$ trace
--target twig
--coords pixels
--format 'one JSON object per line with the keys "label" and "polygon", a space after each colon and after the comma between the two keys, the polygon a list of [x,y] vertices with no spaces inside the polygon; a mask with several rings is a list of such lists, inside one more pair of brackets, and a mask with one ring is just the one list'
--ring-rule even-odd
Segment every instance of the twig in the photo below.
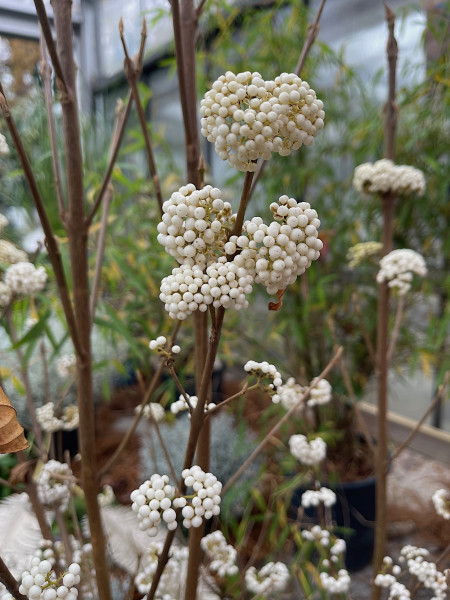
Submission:
{"label": "twig", "polygon": [[241,198],[238,211],[236,218],[230,237],[234,235],[241,235],[243,225],[245,217],[246,210],[251,197],[251,191],[252,183],[255,173],[248,171],[245,176],[243,188],[241,195]]}
{"label": "twig", "polygon": [[225,494],[226,492],[260,453],[276,432],[277,433],[284,423],[288,421],[298,408],[300,406],[301,406],[308,396],[311,390],[321,379],[325,378],[328,373],[335,365],[339,360],[343,351],[342,345],[326,367],[314,381],[306,390],[296,403],[291,408],[268,433],[265,437],[236,472],[229,480],[222,490],[222,494]]}
{"label": "twig", "polygon": [[41,224],[45,237],[45,243],[55,276],[58,287],[65,316],[74,345],[78,352],[81,352],[81,346],[75,320],[74,312],[71,302],[58,243],[52,229],[33,171],[5,96],[3,88],[0,82],[0,106],[4,116],[23,169],[25,178],[29,188],[40,219]]}
{"label": "twig", "polygon": [[[299,77],[307,58],[307,57],[319,31],[319,23],[326,0],[322,0],[316,15],[314,21],[309,24],[306,37],[295,70],[296,75]],[[261,161],[256,172],[250,192],[250,199],[252,196],[256,186],[264,170],[267,161]]]}
{"label": "twig", "polygon": [[8,592],[12,595],[15,600],[28,600],[26,596],[20,593],[19,588],[19,584],[14,577],[0,556],[0,582],[4,585]]}
{"label": "twig", "polygon": [[51,68],[48,62],[46,46],[43,39],[42,26],[40,43],[42,64],[40,70],[43,82],[45,101],[47,112],[47,117],[49,132],[55,188],[60,218],[64,225],[67,214],[64,203],[59,162],[59,156],[57,144],[55,124],[53,113],[53,107],[51,83]]}
{"label": "twig", "polygon": [[62,101],[65,102],[65,98],[70,92],[66,82],[66,79],[63,73],[59,58],[53,37],[46,10],[44,5],[43,0],[34,0],[35,7],[44,38],[46,43],[56,76],[57,85],[61,92],[62,96]]}
{"label": "twig", "polygon": [[438,403],[443,396],[450,379],[450,371],[447,371],[443,382],[439,387],[438,391],[435,396],[433,400],[421,418],[416,424],[414,428],[410,433],[406,439],[396,450],[389,459],[389,463],[396,459],[403,450],[408,447],[410,443],[415,436],[419,431],[422,425]]}
{"label": "twig", "polygon": [[96,199],[86,220],[86,226],[89,228],[104,198],[110,182],[114,166],[116,162],[120,147],[124,134],[129,115],[130,115],[133,99],[132,93],[130,91],[126,104],[125,109],[118,117],[119,124],[117,128],[117,132],[113,138],[114,142],[110,152],[110,156],[106,172],[103,179],[102,184]]}
{"label": "twig", "polygon": [[373,363],[376,368],[376,354],[375,349],[369,335],[369,333],[365,325],[361,310],[356,293],[352,294],[352,302],[355,309],[355,312],[358,318],[359,325],[368,351]]}
{"label": "twig", "polygon": [[[161,188],[153,153],[152,146],[149,134],[144,111],[140,97],[137,84],[138,78],[142,69],[140,62],[142,55],[138,55],[137,62],[133,61],[129,56],[123,32],[123,22],[121,18],[119,25],[120,36],[125,56],[124,65],[125,74],[129,83],[136,106],[141,127],[144,137],[148,160],[150,173],[151,173],[158,204],[162,215],[162,206],[163,202]],[[144,18],[141,36],[141,44],[142,52],[146,36],[146,27]]]}
{"label": "twig", "polygon": [[[134,432],[143,414],[145,406],[149,403],[153,394],[156,389],[165,364],[164,360],[162,360],[154,374],[140,406],[140,411],[136,414],[132,424],[122,439],[114,453],[100,471],[99,478],[107,472],[117,460]],[[181,324],[180,320],[175,326],[174,330],[171,337],[170,344],[174,343]]]}
{"label": "twig", "polygon": [[401,324],[403,319],[405,302],[405,295],[400,295],[398,300],[396,313],[394,327],[391,335],[391,339],[388,350],[388,363],[392,362],[392,357],[394,352],[400,329]]}
{"label": "twig", "polygon": [[106,236],[108,225],[108,221],[109,211],[114,191],[112,185],[108,185],[104,198],[102,206],[102,210],[101,225],[99,235],[95,268],[90,299],[90,311],[91,325],[93,324],[99,288],[100,279],[106,240]]}
{"label": "twig", "polygon": [[0,478],[0,484],[7,486],[12,490],[17,493],[22,493],[24,490],[15,485],[1,477]]}
{"label": "twig", "polygon": [[200,18],[205,8],[207,1],[208,0],[201,0],[196,10],[196,16],[197,20]]}
{"label": "twig", "polygon": [[57,507],[55,507],[55,517],[58,527],[63,543],[65,555],[66,560],[68,564],[72,563],[72,550],[67,530],[61,510]]}
{"label": "twig", "polygon": [[232,401],[246,394],[247,392],[257,388],[258,387],[257,383],[249,388],[248,386],[248,382],[245,382],[244,386],[240,391],[229,397],[223,400],[218,404],[209,409],[205,414],[206,418],[210,417]]}
{"label": "twig", "polygon": [[155,428],[158,438],[160,445],[162,449],[172,477],[175,483],[178,484],[178,478],[176,474],[168,451],[160,430],[159,425],[156,419],[152,417],[152,423]]}
{"label": "twig", "polygon": [[175,382],[177,388],[180,393],[183,397],[185,401],[188,405],[190,413],[192,413],[194,408],[191,403],[190,398],[180,381],[172,364],[169,359],[166,363],[167,367],[173,378]]}

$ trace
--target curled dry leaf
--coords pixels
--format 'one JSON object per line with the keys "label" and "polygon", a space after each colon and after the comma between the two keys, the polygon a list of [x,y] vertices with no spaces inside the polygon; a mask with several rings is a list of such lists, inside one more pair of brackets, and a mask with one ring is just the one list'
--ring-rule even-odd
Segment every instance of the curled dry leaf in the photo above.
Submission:
{"label": "curled dry leaf", "polygon": [[276,294],[279,300],[277,303],[271,301],[268,305],[268,310],[271,311],[276,311],[280,310],[283,305],[283,297],[285,290],[285,289],[281,290],[278,290],[277,294]]}
{"label": "curled dry leaf", "polygon": [[23,429],[17,419],[17,412],[0,386],[0,454],[16,452],[26,449],[29,445],[24,436]]}

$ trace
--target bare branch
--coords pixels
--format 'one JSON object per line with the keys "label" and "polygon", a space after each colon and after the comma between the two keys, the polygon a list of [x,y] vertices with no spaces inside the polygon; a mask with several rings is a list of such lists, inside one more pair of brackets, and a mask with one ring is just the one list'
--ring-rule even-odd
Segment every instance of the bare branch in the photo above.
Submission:
{"label": "bare branch", "polygon": [[142,67],[142,55],[146,36],[145,19],[143,24],[143,28],[141,36],[141,43],[140,52],[135,62],[130,58],[127,48],[123,32],[123,22],[121,18],[119,26],[120,36],[125,56],[124,65],[125,74],[129,83],[136,106],[140,123],[144,138],[147,154],[150,173],[151,173],[158,203],[161,214],[163,201],[159,178],[153,152],[152,146],[148,129],[144,109],[140,97],[137,83]]}
{"label": "bare branch", "polygon": [[65,77],[63,73],[53,36],[43,0],[34,0],[37,14],[53,66],[55,73],[58,87],[60,90],[63,97],[61,101],[65,102],[65,98],[70,92],[67,85]]}
{"label": "bare branch", "polygon": [[19,588],[19,584],[14,577],[0,556],[0,581],[5,587],[15,600],[27,600],[27,597],[20,593]]}
{"label": "bare branch", "polygon": [[392,359],[399,334],[401,324],[403,319],[405,302],[405,295],[400,295],[398,300],[396,313],[394,327],[391,335],[391,339],[388,350],[388,363],[392,362]]}

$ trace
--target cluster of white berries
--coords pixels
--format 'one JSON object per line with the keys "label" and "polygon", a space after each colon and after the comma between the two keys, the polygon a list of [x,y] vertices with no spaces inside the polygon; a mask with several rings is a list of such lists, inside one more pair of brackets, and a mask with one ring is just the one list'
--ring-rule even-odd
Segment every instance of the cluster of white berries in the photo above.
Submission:
{"label": "cluster of white berries", "polygon": [[9,155],[10,151],[6,138],[3,134],[0,133],[0,156],[4,157],[8,155]]}
{"label": "cluster of white berries", "polygon": [[210,572],[217,575],[222,578],[237,574],[239,570],[236,564],[237,554],[236,549],[231,545],[227,543],[223,534],[219,529],[201,538],[201,546],[206,555],[209,560],[208,568]]}
{"label": "cluster of white berries", "polygon": [[[155,421],[158,423],[164,421],[166,417],[166,412],[163,406],[157,402],[151,402],[145,406],[142,412],[143,417],[150,421]],[[141,410],[141,406],[139,405],[135,407],[135,413],[139,413]]]}
{"label": "cluster of white berries", "polygon": [[201,132],[210,142],[215,144],[215,150],[223,160],[228,160],[231,166],[242,171],[255,171],[257,159],[269,160],[273,152],[285,156],[304,145],[312,145],[319,130],[323,128],[325,114],[322,101],[318,99],[308,83],[294,74],[283,73],[272,81],[264,81],[259,73],[244,72],[236,75],[229,71],[216,80],[201,102]]}
{"label": "cluster of white berries", "polygon": [[264,223],[261,217],[255,217],[244,223],[244,232],[248,235],[231,236],[225,247],[226,253],[233,255],[236,251],[240,251],[242,256],[247,262],[247,269],[254,272],[255,282],[263,284],[267,289],[268,294],[272,295],[295,282],[298,276],[305,272],[312,262],[319,258],[323,243],[318,237],[318,230],[320,223],[317,213],[307,202],[298,202],[293,198],[283,195],[278,202],[273,202],[270,207],[275,220],[268,225]]}
{"label": "cluster of white berries", "polygon": [[282,592],[286,589],[290,577],[288,568],[283,562],[269,562],[258,571],[255,567],[250,567],[245,574],[245,583],[248,591],[257,595],[270,596]]}
{"label": "cluster of white berries", "polygon": [[22,576],[22,581],[19,590],[21,594],[25,595],[31,600],[55,600],[59,599],[72,600],[76,600],[78,596],[78,590],[75,586],[80,582],[80,566],[76,563],[72,563],[68,568],[67,572],[61,578],[57,578],[50,561],[45,559],[41,561],[38,557],[34,557],[31,561],[31,566],[30,571],[25,571]]}
{"label": "cluster of white berries", "polygon": [[6,307],[10,302],[12,298],[13,293],[9,286],[4,283],[5,282],[0,281],[0,308]]}
{"label": "cluster of white berries", "polygon": [[357,191],[367,193],[384,193],[391,192],[402,195],[410,195],[412,194],[423,195],[425,188],[425,179],[423,173],[419,170],[410,166],[402,165],[395,165],[390,159],[382,159],[372,163],[365,163],[360,165],[355,168],[353,180],[353,185]]}
{"label": "cluster of white berries", "polygon": [[274,365],[271,364],[266,361],[260,363],[255,361],[249,360],[244,366],[244,370],[250,375],[257,377],[259,383],[268,378],[272,382],[267,387],[271,390],[275,389],[276,393],[272,397],[272,401],[275,403],[279,402],[277,395],[278,389],[282,384],[281,376]]}
{"label": "cluster of white berries", "polygon": [[98,502],[100,506],[104,507],[109,506],[114,503],[115,499],[115,495],[112,486],[107,484],[102,487],[101,492],[97,496]]}
{"label": "cluster of white berries", "polygon": [[[429,553],[426,549],[408,545],[402,548],[399,559],[400,563],[405,565],[408,573],[413,576],[426,588],[432,590],[433,596],[433,600],[443,600],[447,597],[446,592],[448,588],[445,574],[439,571],[434,563],[428,561],[424,559]],[[382,572],[378,574],[375,579],[375,585],[389,589],[389,598],[395,598],[401,600],[407,600],[412,597],[410,591],[401,583],[397,579],[403,572],[402,568],[398,565],[393,564],[392,558],[388,556],[383,558]]]}
{"label": "cluster of white berries", "polygon": [[436,512],[440,515],[446,520],[450,519],[450,494],[447,490],[443,489],[437,489],[433,494],[432,499]]}
{"label": "cluster of white berries", "polygon": [[348,250],[347,255],[347,260],[349,261],[349,265],[350,269],[354,269],[366,259],[374,255],[379,254],[382,248],[382,243],[374,241],[364,242],[358,243],[353,246]]}
{"label": "cluster of white berries", "polygon": [[168,529],[172,530],[177,528],[176,513],[172,506],[172,502],[175,492],[175,488],[169,484],[169,477],[166,475],[153,474],[150,479],[141,484],[139,488],[131,493],[132,509],[138,516],[140,530],[147,531],[149,536],[155,537],[158,532],[158,526],[161,522],[161,516],[167,525]]}
{"label": "cluster of white berries", "polygon": [[[169,558],[164,570],[158,586],[158,598],[165,600],[166,597],[171,599],[173,597],[170,592],[174,582],[182,582],[181,572],[187,561],[189,552],[187,547],[182,546],[172,545],[169,551]],[[147,594],[150,590],[157,567],[159,558],[162,552],[164,543],[160,542],[152,542],[142,558],[141,565],[141,569],[137,574],[135,578],[135,582],[137,589],[140,594]]]}
{"label": "cluster of white berries", "polygon": [[320,574],[320,581],[323,588],[326,591],[333,594],[340,594],[348,592],[351,581],[351,579],[346,569],[339,569],[339,570],[336,576],[327,573],[322,571]]}
{"label": "cluster of white berries", "polygon": [[332,389],[331,385],[326,379],[322,379],[316,382],[315,378],[311,383],[312,387],[313,386],[310,392],[310,396],[307,402],[307,406],[312,406],[323,405],[329,403],[331,399]]}
{"label": "cluster of white berries", "polygon": [[423,277],[427,274],[427,269],[423,257],[418,253],[410,249],[399,249],[391,251],[380,260],[380,269],[377,275],[377,282],[380,283],[387,281],[389,286],[397,291],[400,296],[404,295],[410,290],[413,273]]}
{"label": "cluster of white berries", "polygon": [[299,384],[297,384],[294,378],[290,377],[284,385],[277,387],[277,393],[272,398],[273,403],[281,403],[286,410],[291,410],[295,405],[300,412],[304,407],[304,403],[300,402],[305,392],[305,388]]}
{"label": "cluster of white berries", "polygon": [[47,280],[47,274],[43,266],[36,268],[32,263],[26,262],[18,262],[8,267],[5,273],[4,281],[16,295],[34,295],[43,289]]}
{"label": "cluster of white berries", "polygon": [[[172,403],[170,407],[171,412],[174,414],[188,410],[190,408],[186,400],[183,395],[180,395],[178,400]],[[193,410],[197,406],[198,400],[197,396],[188,396],[189,401]],[[206,403],[205,406],[205,412],[216,406],[214,403]]]}
{"label": "cluster of white berries", "polygon": [[199,466],[195,465],[188,469],[183,470],[182,475],[186,487],[193,487],[194,495],[190,495],[189,500],[183,497],[174,499],[174,505],[178,508],[182,508],[183,526],[187,528],[201,526],[203,519],[207,520],[220,514],[220,510],[222,483],[211,473],[205,473]]}
{"label": "cluster of white berries", "polygon": [[0,239],[0,262],[8,265],[12,265],[21,262],[27,262],[28,258],[27,254],[22,250],[17,248],[14,244],[9,241],[4,239]]}
{"label": "cluster of white berries", "polygon": [[300,462],[308,466],[319,464],[326,456],[327,446],[324,440],[319,436],[313,439],[309,443],[305,435],[297,434],[291,436],[289,440],[289,446],[291,454]]}
{"label": "cluster of white berries", "polygon": [[[321,546],[329,549],[331,562],[337,563],[339,556],[345,553],[346,547],[346,542],[342,539],[332,537],[330,533],[327,529],[322,529],[319,525],[315,525],[309,530],[302,530],[302,536],[305,540],[317,543]],[[324,566],[329,566],[330,562],[328,559],[325,559]]]}
{"label": "cluster of white berries", "polygon": [[333,506],[336,502],[336,494],[330,488],[322,487],[318,490],[308,490],[303,493],[301,499],[302,507],[307,508],[313,506],[318,506],[321,502],[324,506],[329,507]]}
{"label": "cluster of white berries", "polygon": [[55,417],[55,406],[53,402],[49,402],[36,409],[36,418],[42,429],[47,432],[53,432],[63,430],[70,431],[76,429],[79,425],[79,418],[78,407],[75,405],[70,405],[64,408],[61,418]]}
{"label": "cluster of white berries", "polygon": [[241,267],[242,257],[237,256],[233,261],[227,262],[225,257],[220,257],[217,262],[209,266],[205,272],[197,265],[190,266],[185,264],[173,269],[172,274],[162,280],[159,297],[165,304],[165,308],[171,318],[176,318],[182,320],[197,310],[204,312],[208,310],[208,306],[240,309],[249,306],[246,297],[252,290],[253,276]]}
{"label": "cluster of white berries", "polygon": [[37,480],[37,488],[40,501],[47,507],[52,508],[58,507],[62,511],[66,510],[70,496],[70,491],[74,484],[74,480],[72,472],[68,464],[54,460],[50,460],[44,464]]}
{"label": "cluster of white berries", "polygon": [[61,378],[65,378],[75,374],[76,362],[76,358],[75,354],[71,354],[65,355],[58,357],[56,364],[56,369],[58,374]]}
{"label": "cluster of white berries", "polygon": [[181,264],[197,264],[202,268],[217,261],[217,253],[223,254],[223,249],[234,223],[235,215],[232,215],[231,205],[221,199],[221,190],[208,185],[198,191],[193,184],[188,184],[172,194],[171,199],[163,203],[163,212],[162,221],[156,226],[159,233],[157,237],[159,243]]}
{"label": "cluster of white berries", "polygon": [[[149,347],[151,350],[155,350],[159,353],[167,352],[165,349],[167,342],[167,338],[164,336],[160,336],[155,339],[149,342]],[[170,352],[172,354],[176,354],[180,353],[181,349],[179,345],[172,345]]]}

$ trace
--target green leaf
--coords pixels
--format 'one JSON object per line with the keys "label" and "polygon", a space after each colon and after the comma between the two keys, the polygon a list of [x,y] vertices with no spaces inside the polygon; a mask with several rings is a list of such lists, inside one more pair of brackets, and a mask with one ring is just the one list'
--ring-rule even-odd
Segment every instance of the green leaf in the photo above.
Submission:
{"label": "green leaf", "polygon": [[49,309],[45,314],[40,317],[38,322],[20,339],[16,343],[11,346],[10,350],[14,350],[22,346],[31,342],[36,341],[45,333],[47,321],[52,313]]}

